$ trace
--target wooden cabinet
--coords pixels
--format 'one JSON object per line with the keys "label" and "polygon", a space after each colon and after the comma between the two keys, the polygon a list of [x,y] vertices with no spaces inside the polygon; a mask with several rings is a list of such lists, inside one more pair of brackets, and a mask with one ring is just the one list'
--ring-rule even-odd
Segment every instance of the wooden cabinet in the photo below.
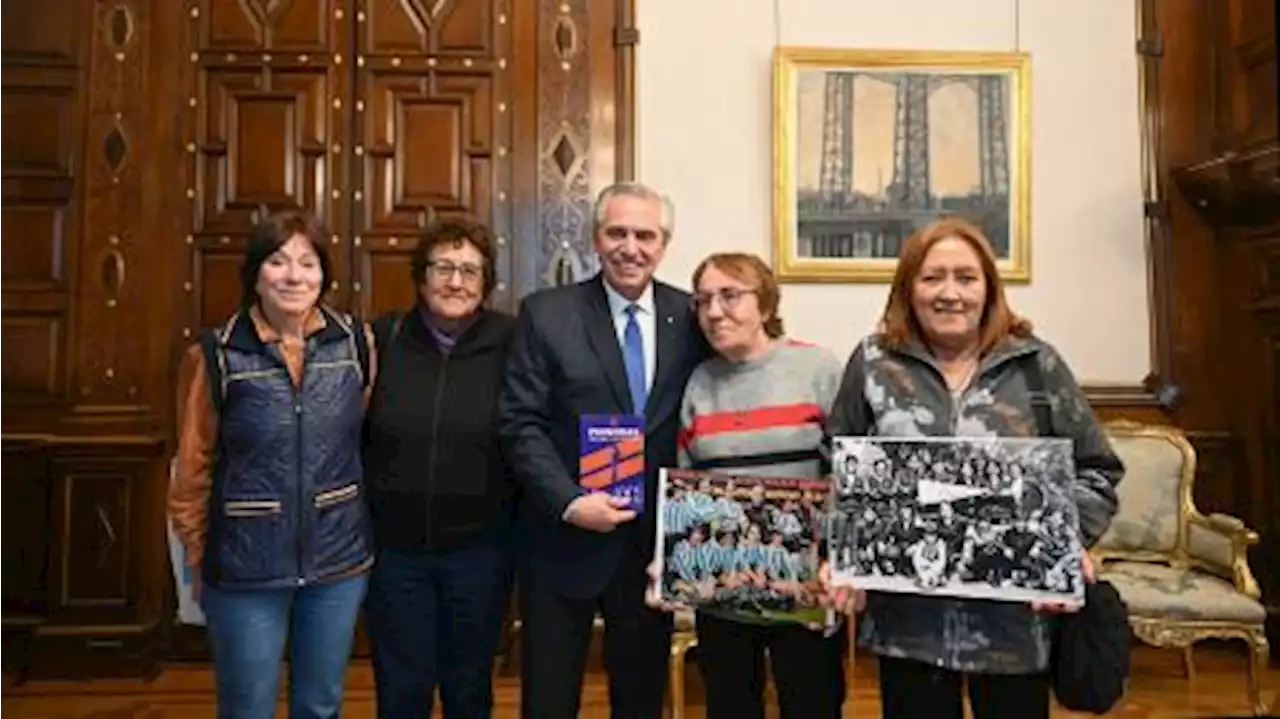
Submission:
{"label": "wooden cabinet", "polygon": [[510,310],[532,289],[589,275],[596,267],[589,237],[593,196],[602,186],[632,172],[633,29],[631,0],[46,0],[3,4],[3,309],[4,580],[4,661],[31,676],[148,674],[168,655],[200,656],[200,632],[173,626],[174,600],[166,546],[164,500],[173,433],[174,380],[178,358],[200,329],[221,324],[237,305],[239,260],[254,219],[264,212],[298,206],[317,213],[330,229],[334,267],[328,302],[368,317],[413,302],[408,260],[421,228],[435,217],[468,214],[492,225],[500,254],[494,306]]}
{"label": "wooden cabinet", "polygon": [[5,537],[4,618],[6,667],[37,676],[145,675],[155,669],[163,646],[165,593],[168,589],[160,572],[166,549],[154,540],[158,517],[163,517],[163,496],[154,489],[163,486],[164,476],[156,476],[161,443],[141,438],[65,438],[35,437],[5,440],[4,460],[7,496],[4,514]]}

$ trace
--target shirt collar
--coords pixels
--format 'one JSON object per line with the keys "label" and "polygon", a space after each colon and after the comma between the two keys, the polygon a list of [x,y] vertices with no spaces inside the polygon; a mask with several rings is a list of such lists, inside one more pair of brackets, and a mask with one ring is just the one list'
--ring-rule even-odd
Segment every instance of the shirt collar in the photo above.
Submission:
{"label": "shirt collar", "polygon": [[635,304],[641,312],[651,315],[655,315],[654,304],[653,282],[649,283],[640,296],[634,303],[621,295],[606,280],[602,280],[610,311],[611,316],[618,316],[623,314],[629,305]]}

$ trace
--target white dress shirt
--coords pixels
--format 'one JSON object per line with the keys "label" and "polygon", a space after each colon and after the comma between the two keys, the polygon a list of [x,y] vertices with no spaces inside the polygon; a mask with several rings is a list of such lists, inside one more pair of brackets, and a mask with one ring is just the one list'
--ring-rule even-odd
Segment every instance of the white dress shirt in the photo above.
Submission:
{"label": "white dress shirt", "polygon": [[632,304],[637,305],[636,320],[640,330],[644,351],[646,389],[652,391],[656,367],[656,329],[657,323],[652,282],[648,285],[639,298],[633,303],[624,297],[605,281],[603,281],[611,317],[621,352],[623,353],[625,368],[625,332],[628,321],[627,307]]}

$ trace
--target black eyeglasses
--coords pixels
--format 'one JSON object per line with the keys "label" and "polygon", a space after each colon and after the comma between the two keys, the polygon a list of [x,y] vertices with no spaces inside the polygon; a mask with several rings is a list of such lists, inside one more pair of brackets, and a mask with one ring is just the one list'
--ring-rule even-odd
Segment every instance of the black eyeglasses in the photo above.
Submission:
{"label": "black eyeglasses", "polygon": [[470,263],[455,264],[449,261],[434,261],[427,264],[437,278],[444,281],[449,281],[456,273],[460,273],[464,281],[469,283],[477,280],[482,276],[483,268],[478,265]]}
{"label": "black eyeglasses", "polygon": [[702,311],[709,308],[713,300],[718,299],[721,307],[726,310],[732,311],[738,306],[744,296],[757,293],[756,289],[724,288],[712,293],[697,292],[693,297],[692,303],[695,310]]}

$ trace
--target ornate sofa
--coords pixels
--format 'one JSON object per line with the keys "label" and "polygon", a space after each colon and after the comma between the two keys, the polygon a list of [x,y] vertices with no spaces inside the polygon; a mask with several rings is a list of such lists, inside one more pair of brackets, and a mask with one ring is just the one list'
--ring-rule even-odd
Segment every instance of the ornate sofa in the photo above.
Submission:
{"label": "ornate sofa", "polygon": [[1260,599],[1260,590],[1248,564],[1247,551],[1259,538],[1237,518],[1221,514],[1203,515],[1196,507],[1192,496],[1196,470],[1196,452],[1181,431],[1173,427],[1144,425],[1128,421],[1112,421],[1105,428],[1127,471],[1118,488],[1120,507],[1110,527],[1091,552],[1100,576],[1115,585],[1129,608],[1134,635],[1150,645],[1182,649],[1188,677],[1194,677],[1193,644],[1208,638],[1239,638],[1249,644],[1249,700],[1256,714],[1265,714],[1259,691],[1260,675],[1268,659],[1268,645],[1264,629],[1266,614]]}

